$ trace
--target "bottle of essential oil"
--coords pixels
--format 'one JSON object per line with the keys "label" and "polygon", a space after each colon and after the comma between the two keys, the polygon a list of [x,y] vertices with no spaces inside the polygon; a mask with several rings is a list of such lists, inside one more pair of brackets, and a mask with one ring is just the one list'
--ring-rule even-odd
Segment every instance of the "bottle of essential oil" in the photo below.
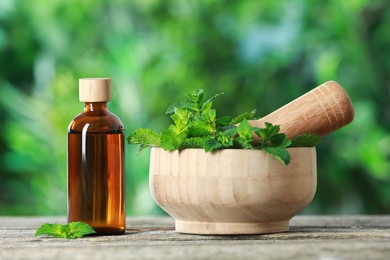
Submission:
{"label": "bottle of essential oil", "polygon": [[68,222],[80,221],[90,224],[98,234],[123,234],[125,230],[125,179],[124,156],[124,127],[120,119],[108,110],[107,103],[111,98],[111,78],[85,78],[79,80],[79,100],[85,103],[83,112],[76,116],[71,122],[68,128]]}

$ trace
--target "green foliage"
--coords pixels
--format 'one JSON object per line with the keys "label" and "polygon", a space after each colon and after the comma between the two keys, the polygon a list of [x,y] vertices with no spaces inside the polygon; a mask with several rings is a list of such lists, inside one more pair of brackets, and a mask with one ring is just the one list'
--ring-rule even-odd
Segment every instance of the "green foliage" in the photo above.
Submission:
{"label": "green foliage", "polygon": [[310,146],[310,144],[320,144],[321,138],[313,134],[306,134],[299,136],[294,139],[294,143],[288,140],[285,134],[279,133],[280,127],[276,125],[266,122],[264,128],[257,128],[253,127],[249,124],[248,119],[253,119],[255,115],[255,111],[243,113],[233,119],[227,115],[217,120],[216,114],[216,110],[212,108],[213,102],[220,94],[215,95],[211,98],[203,102],[204,94],[204,90],[198,89],[191,94],[187,94],[184,101],[175,103],[168,108],[167,113],[172,113],[171,118],[173,122],[166,130],[159,134],[150,129],[138,129],[129,134],[128,143],[141,145],[139,151],[148,146],[160,146],[165,150],[174,150],[190,148],[202,148],[207,152],[223,149],[258,149],[263,150],[273,156],[286,165],[290,163],[290,155],[286,149],[293,144],[295,147],[304,146]]}
{"label": "green foliage", "polygon": [[[271,1],[203,1],[161,0],[145,1],[89,1],[44,0],[40,1],[3,1],[0,10],[0,162],[0,215],[66,215],[66,128],[71,118],[83,109],[78,100],[78,77],[113,77],[113,101],[109,103],[110,109],[121,118],[127,130],[147,125],[159,131],[168,127],[170,118],[161,117],[161,112],[171,104],[175,97],[206,86],[211,93],[230,93],[215,107],[220,114],[236,114],[257,107],[257,115],[262,117],[323,82],[332,79],[341,83],[349,93],[354,103],[356,117],[352,124],[328,136],[317,150],[318,182],[316,197],[305,212],[316,214],[388,214],[390,210],[388,200],[390,192],[390,104],[388,96],[388,69],[390,65],[390,39],[388,31],[390,7],[387,1],[310,1]],[[126,155],[127,175],[126,193],[127,211],[129,215],[162,214],[150,197],[148,185],[149,156],[147,152],[136,155],[136,147],[128,146]],[[220,117],[216,119],[229,125],[229,119]]]}
{"label": "green foliage", "polygon": [[142,151],[145,148],[153,145],[157,145],[157,146],[161,145],[160,141],[161,135],[153,131],[150,129],[145,129],[141,128],[134,131],[128,136],[127,141],[130,143],[140,144],[140,146],[138,152]]}
{"label": "green foliage", "polygon": [[52,224],[46,223],[39,227],[34,236],[48,235],[51,236],[58,238],[63,238],[70,239],[81,238],[82,236],[96,233],[92,227],[86,223],[82,222],[71,222],[71,223],[63,225],[59,224]]}
{"label": "green foliage", "polygon": [[291,139],[291,143],[290,147],[312,147],[317,145],[321,143],[322,142],[322,138],[320,136],[313,134],[306,133],[308,134],[303,134],[298,136],[292,140]]}

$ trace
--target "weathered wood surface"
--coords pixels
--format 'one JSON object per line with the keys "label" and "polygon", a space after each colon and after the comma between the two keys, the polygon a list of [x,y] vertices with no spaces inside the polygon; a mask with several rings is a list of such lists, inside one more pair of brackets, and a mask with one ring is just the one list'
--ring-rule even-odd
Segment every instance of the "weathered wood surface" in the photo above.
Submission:
{"label": "weathered wood surface", "polygon": [[390,259],[390,216],[339,216],[335,217],[327,216],[297,216],[290,221],[290,232],[266,235],[222,236],[206,236],[179,234],[174,231],[174,221],[168,217],[140,217],[127,219],[127,231],[125,235],[115,236],[88,237],[75,240],[58,239],[47,237],[34,237],[35,230],[44,222],[57,223],[65,223],[66,219],[62,217],[0,217],[0,259],[137,259]]}

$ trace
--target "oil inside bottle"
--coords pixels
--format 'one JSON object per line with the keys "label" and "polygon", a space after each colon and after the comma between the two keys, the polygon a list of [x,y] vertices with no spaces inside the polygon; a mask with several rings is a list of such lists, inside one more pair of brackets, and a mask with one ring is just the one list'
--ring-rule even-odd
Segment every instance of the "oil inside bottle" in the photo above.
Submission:
{"label": "oil inside bottle", "polygon": [[124,172],[124,133],[68,133],[68,151],[73,151],[68,156],[68,222],[79,221],[85,222],[92,226],[98,234],[122,234],[125,230],[125,214],[124,191],[125,187]]}

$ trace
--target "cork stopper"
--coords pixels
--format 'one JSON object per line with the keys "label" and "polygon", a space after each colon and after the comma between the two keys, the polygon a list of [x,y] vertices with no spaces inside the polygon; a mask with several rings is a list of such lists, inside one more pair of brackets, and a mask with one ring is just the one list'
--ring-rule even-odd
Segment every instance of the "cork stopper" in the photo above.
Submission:
{"label": "cork stopper", "polygon": [[111,100],[111,79],[109,78],[82,78],[80,79],[79,80],[79,100],[82,102],[106,102],[110,100]]}

